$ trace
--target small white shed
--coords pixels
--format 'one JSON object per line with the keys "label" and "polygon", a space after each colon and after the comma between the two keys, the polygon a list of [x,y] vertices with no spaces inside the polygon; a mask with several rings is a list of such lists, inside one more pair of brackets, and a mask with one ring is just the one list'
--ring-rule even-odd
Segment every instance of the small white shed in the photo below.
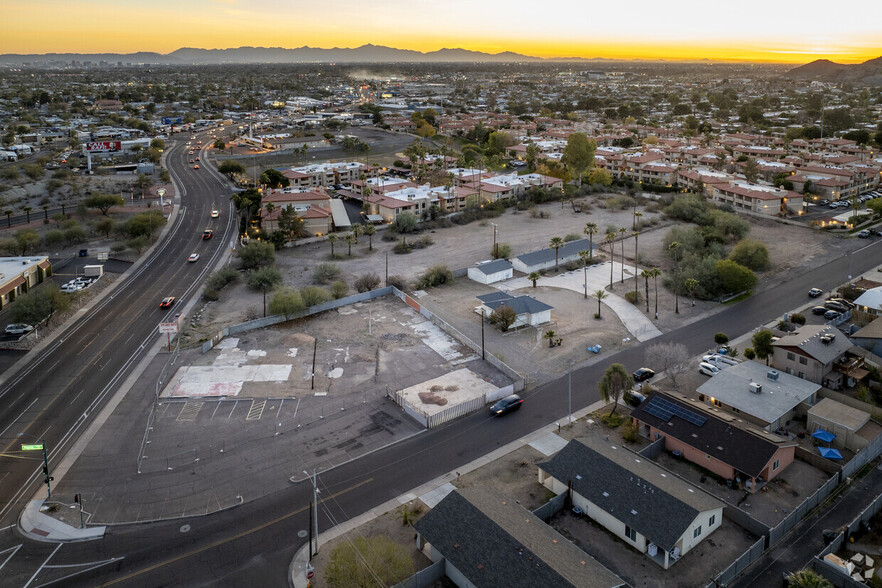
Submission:
{"label": "small white shed", "polygon": [[484,284],[489,284],[512,278],[513,276],[513,267],[511,263],[503,259],[479,262],[476,266],[469,267],[467,271],[468,277],[474,281]]}

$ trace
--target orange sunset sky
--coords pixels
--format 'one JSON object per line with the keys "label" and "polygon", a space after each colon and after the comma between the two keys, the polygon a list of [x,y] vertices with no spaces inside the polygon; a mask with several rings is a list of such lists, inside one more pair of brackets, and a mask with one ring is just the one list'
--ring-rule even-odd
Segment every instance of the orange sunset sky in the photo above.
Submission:
{"label": "orange sunset sky", "polygon": [[139,51],[170,52],[182,47],[223,48],[246,46],[281,47],[355,47],[367,43],[426,52],[450,46],[488,52],[512,51],[530,56],[641,59],[703,59],[801,63],[823,58],[843,63],[861,62],[882,55],[882,0],[866,0],[841,2],[744,0],[738,3],[685,0],[592,3],[563,0],[554,3],[447,0],[443,1],[339,0],[187,0],[139,2],[132,0],[0,0],[0,53],[127,53]]}

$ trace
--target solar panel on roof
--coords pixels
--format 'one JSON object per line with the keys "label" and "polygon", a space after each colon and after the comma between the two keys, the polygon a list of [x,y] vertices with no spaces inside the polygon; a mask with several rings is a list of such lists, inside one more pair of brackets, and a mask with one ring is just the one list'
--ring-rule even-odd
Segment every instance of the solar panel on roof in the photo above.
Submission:
{"label": "solar panel on roof", "polygon": [[707,418],[689,409],[680,406],[666,399],[655,396],[643,408],[646,412],[664,421],[669,421],[673,416],[677,416],[697,426],[702,426],[706,423]]}

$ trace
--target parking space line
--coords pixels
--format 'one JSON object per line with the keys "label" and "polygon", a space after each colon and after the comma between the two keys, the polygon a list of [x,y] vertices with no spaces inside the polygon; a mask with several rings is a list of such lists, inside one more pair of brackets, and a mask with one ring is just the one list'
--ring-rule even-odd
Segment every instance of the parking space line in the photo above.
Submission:
{"label": "parking space line", "polygon": [[189,401],[185,403],[176,419],[177,422],[193,422],[201,409],[204,403],[200,401]]}
{"label": "parking space line", "polygon": [[238,398],[234,403],[229,415],[228,414],[227,420],[229,421],[238,403]]}
{"label": "parking space line", "polygon": [[260,400],[252,400],[252,405],[247,414],[246,420],[260,420],[261,417],[266,405],[267,401],[266,399]]}
{"label": "parking space line", "polygon": [[222,403],[223,402],[222,400],[216,402],[216,406],[210,418],[212,421],[218,409]]}

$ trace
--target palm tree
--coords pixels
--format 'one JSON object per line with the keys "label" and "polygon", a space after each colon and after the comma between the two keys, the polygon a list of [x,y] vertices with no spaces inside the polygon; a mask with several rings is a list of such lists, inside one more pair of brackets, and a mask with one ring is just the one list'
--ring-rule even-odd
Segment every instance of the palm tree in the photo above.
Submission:
{"label": "palm tree", "polygon": [[543,337],[548,340],[549,344],[549,348],[554,346],[554,340],[556,335],[555,331],[551,330],[546,330],[543,336]]}
{"label": "palm tree", "polygon": [[606,291],[602,289],[597,289],[593,294],[596,299],[597,299],[598,303],[598,307],[597,318],[601,318],[601,301],[607,297]]}
{"label": "palm tree", "polygon": [[[681,245],[676,241],[672,241],[668,247],[668,248],[672,253],[672,257],[676,262],[680,262],[680,254],[679,256]],[[676,283],[672,281],[672,284],[675,296],[675,313],[679,315],[678,291],[678,287]]]}
{"label": "palm tree", "polygon": [[559,237],[553,237],[549,243],[549,248],[555,249],[555,270],[558,266],[558,256],[559,248],[565,245],[565,243],[563,239]]}
{"label": "palm tree", "polygon": [[372,237],[376,232],[376,227],[372,224],[364,225],[363,233],[369,237],[369,250],[372,250]]}
{"label": "palm tree", "polygon": [[589,251],[591,255],[590,260],[593,261],[593,236],[599,232],[599,227],[594,223],[590,222],[586,224],[583,232],[589,237]]}
{"label": "palm tree", "polygon": [[626,234],[628,229],[622,227],[618,230],[621,236],[622,250],[622,258],[621,279],[621,283],[624,283],[624,277],[625,255],[625,247],[624,243]]}
{"label": "palm tree", "polygon": [[584,296],[587,300],[587,266],[591,256],[591,250],[580,250],[578,254],[583,263],[584,281]]}
{"label": "palm tree", "polygon": [[23,210],[26,214],[27,220],[27,224],[31,223],[30,222],[30,213],[33,209],[33,208],[29,206],[25,206],[24,208],[23,206]]}
{"label": "palm tree", "polygon": [[14,212],[11,210],[7,209],[3,211],[7,218],[8,227],[11,227],[11,216]]}
{"label": "palm tree", "polygon": [[345,234],[344,240],[348,246],[348,256],[351,256],[351,250],[352,244],[357,242],[357,237],[353,231]]}
{"label": "palm tree", "polygon": [[606,402],[612,403],[613,407],[610,414],[612,415],[616,410],[620,396],[625,392],[631,389],[634,384],[633,378],[622,364],[618,363],[614,363],[609,366],[598,384],[598,388],[602,399]]}
{"label": "palm tree", "polygon": [[616,237],[616,233],[614,230],[610,230],[605,234],[606,241],[609,245],[610,249],[610,288],[612,288],[614,279],[613,273],[614,259],[614,244]]}
{"label": "palm tree", "polygon": [[48,221],[48,212],[49,206],[47,205],[43,205],[42,208],[44,212],[44,220],[47,221]]}
{"label": "palm tree", "polygon": [[807,568],[789,574],[786,578],[788,588],[833,588],[833,584],[828,580],[811,569]]}
{"label": "palm tree", "polygon": [[638,280],[639,280],[638,265],[638,255],[639,235],[639,231],[634,231],[633,236],[635,239],[635,247],[634,264],[635,272],[634,270],[635,280],[635,303],[636,301],[636,297],[639,285]]}
{"label": "palm tree", "polygon": [[689,278],[684,281],[684,286],[689,290],[692,301],[692,306],[695,306],[695,297],[694,293],[696,287],[697,288],[699,284],[698,280],[693,278]]}
{"label": "palm tree", "polygon": [[650,277],[652,277],[654,282],[655,298],[655,315],[656,321],[658,318],[658,296],[657,279],[663,272],[658,268],[650,268],[649,271]]}
{"label": "palm tree", "polygon": [[539,280],[541,276],[542,275],[535,271],[530,273],[527,277],[527,279],[532,281],[532,286],[534,289],[537,285],[538,278]]}
{"label": "palm tree", "polygon": [[332,233],[328,235],[328,241],[331,246],[331,256],[333,259],[334,255],[334,245],[338,239],[337,235]]}
{"label": "palm tree", "polygon": [[352,225],[351,231],[354,236],[354,244],[357,244],[357,239],[359,235],[364,233],[364,228],[362,224],[358,223]]}
{"label": "palm tree", "polygon": [[639,220],[643,215],[643,213],[638,211],[633,212],[633,217],[632,230],[636,231],[638,228],[638,224]]}
{"label": "palm tree", "polygon": [[651,275],[648,267],[647,269],[641,272],[641,276],[645,278],[645,288],[646,308],[646,312],[649,313],[649,279]]}

